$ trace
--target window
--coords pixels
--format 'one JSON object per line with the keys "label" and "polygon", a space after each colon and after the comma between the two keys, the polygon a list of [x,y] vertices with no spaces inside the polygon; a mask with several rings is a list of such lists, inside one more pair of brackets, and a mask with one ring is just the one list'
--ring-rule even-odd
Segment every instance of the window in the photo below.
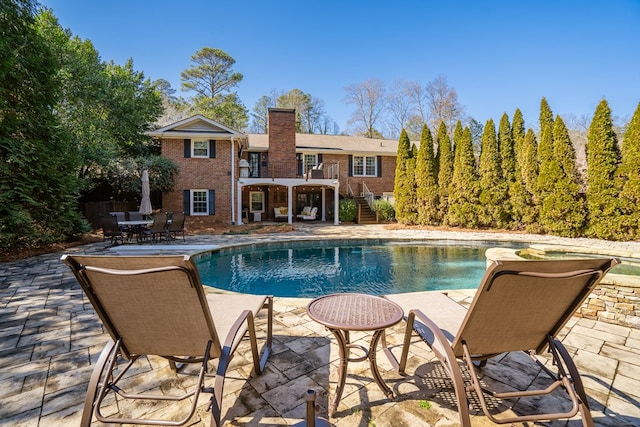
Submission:
{"label": "window", "polygon": [[203,141],[194,141],[192,146],[193,148],[192,157],[209,157],[209,141],[205,140]]}
{"label": "window", "polygon": [[357,156],[353,155],[353,176],[377,176],[376,165],[376,156]]}
{"label": "window", "polygon": [[305,171],[307,171],[311,169],[317,165],[317,155],[315,154],[304,154],[304,158],[303,159],[305,167]]}
{"label": "window", "polygon": [[250,212],[264,212],[264,192],[252,192],[254,191],[250,192]]}
{"label": "window", "polygon": [[191,190],[191,215],[207,215],[209,214],[208,210],[209,202],[208,198],[209,190]]}
{"label": "window", "polygon": [[260,153],[256,152],[249,152],[248,155],[248,159],[250,170],[250,177],[260,177]]}

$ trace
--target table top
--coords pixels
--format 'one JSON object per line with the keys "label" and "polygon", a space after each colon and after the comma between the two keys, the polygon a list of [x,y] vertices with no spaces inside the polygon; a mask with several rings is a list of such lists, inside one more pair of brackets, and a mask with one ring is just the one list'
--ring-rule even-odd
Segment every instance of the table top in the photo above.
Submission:
{"label": "table top", "polygon": [[118,225],[148,225],[153,223],[153,220],[130,220],[126,221],[118,221]]}
{"label": "table top", "polygon": [[404,316],[402,308],[397,304],[382,297],[356,293],[339,293],[319,297],[310,302],[307,308],[307,312],[312,319],[330,328],[355,331],[366,331],[383,329],[397,324]]}

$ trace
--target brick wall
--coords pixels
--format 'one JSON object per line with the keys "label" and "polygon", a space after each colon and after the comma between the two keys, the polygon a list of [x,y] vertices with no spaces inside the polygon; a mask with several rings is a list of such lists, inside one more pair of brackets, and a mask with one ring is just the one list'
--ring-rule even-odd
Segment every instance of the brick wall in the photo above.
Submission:
{"label": "brick wall", "polygon": [[295,114],[295,110],[291,109],[269,109],[268,118],[268,125],[269,143],[268,154],[269,162],[282,163],[289,163],[294,164],[296,160],[296,139],[295,135],[296,131]]}
{"label": "brick wall", "polygon": [[350,185],[354,193],[359,194],[362,190],[362,183],[364,182],[370,190],[377,196],[381,196],[383,192],[392,192],[394,188],[395,172],[395,165],[396,167],[395,157],[387,156],[382,157],[382,177],[369,177],[349,176],[349,156],[345,154],[341,155],[329,154],[324,153],[323,156],[323,162],[327,165],[331,165],[338,162],[340,163],[340,173],[339,177],[340,183],[340,193],[344,195],[348,194],[348,185]]}
{"label": "brick wall", "polygon": [[198,222],[204,224],[231,223],[231,208],[230,204],[231,196],[231,142],[227,140],[217,140],[216,145],[216,158],[184,158],[184,139],[163,139],[162,144],[162,155],[174,161],[179,169],[175,177],[175,185],[174,190],[163,194],[163,202],[162,211],[183,211],[183,190],[194,189],[215,189],[215,215],[204,217],[195,216],[187,220],[187,224],[194,221],[198,218]]}

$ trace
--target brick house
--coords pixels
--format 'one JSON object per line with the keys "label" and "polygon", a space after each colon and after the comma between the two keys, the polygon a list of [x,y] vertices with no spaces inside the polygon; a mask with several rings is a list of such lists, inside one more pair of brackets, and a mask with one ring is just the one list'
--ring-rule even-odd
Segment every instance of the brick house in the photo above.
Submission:
{"label": "brick house", "polygon": [[174,190],[163,194],[163,211],[181,211],[203,224],[229,223],[240,224],[249,221],[275,220],[274,208],[282,208],[288,222],[293,222],[304,206],[318,207],[318,219],[339,224],[337,206],[340,197],[364,196],[371,199],[393,194],[397,141],[365,138],[357,136],[344,136],[301,134],[295,133],[295,111],[291,109],[270,109],[268,119],[269,134],[243,134],[200,115],[193,116],[149,133],[152,137],[160,139],[163,156],[174,161],[178,167]]}

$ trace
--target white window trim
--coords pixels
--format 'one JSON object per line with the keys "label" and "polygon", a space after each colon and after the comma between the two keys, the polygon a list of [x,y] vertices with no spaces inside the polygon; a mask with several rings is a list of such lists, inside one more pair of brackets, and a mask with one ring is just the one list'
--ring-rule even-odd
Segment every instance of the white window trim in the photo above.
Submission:
{"label": "white window trim", "polygon": [[[250,191],[249,194],[249,208],[251,213],[257,212],[264,213],[265,211],[265,193],[262,191]],[[253,207],[253,195],[255,194],[260,194],[262,199],[262,209],[260,210],[254,210]]]}
{"label": "white window trim", "polygon": [[[210,145],[209,140],[205,140],[197,139],[192,141],[191,148],[191,157],[196,158],[209,158],[210,154]],[[195,153],[196,147],[196,143],[200,143],[203,142],[206,144],[206,155],[196,155]]]}
{"label": "white window trim", "polygon": [[[209,215],[209,189],[190,189],[190,214],[193,216],[205,216]],[[194,207],[194,192],[204,192],[205,196],[205,212],[195,212]]]}
{"label": "white window trim", "polygon": [[[378,173],[377,169],[378,167],[377,161],[377,156],[367,155],[353,155],[352,175],[359,177],[377,177]],[[356,164],[355,158],[360,156],[363,160],[363,174],[357,174],[355,170]],[[368,158],[374,158],[373,168],[374,168],[373,174],[367,174],[366,159]]]}

